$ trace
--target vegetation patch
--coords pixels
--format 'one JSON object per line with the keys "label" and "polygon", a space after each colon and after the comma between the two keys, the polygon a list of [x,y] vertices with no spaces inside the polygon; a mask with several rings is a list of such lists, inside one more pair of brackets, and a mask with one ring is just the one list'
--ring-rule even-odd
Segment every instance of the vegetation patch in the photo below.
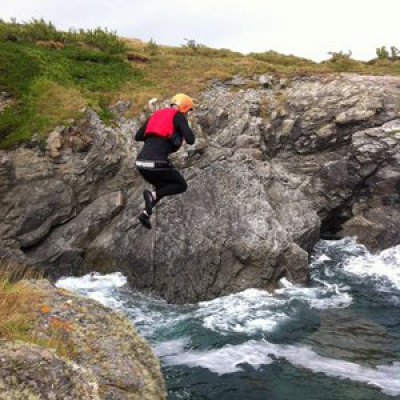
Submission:
{"label": "vegetation patch", "polygon": [[249,56],[257,60],[269,63],[269,64],[285,66],[299,66],[297,67],[316,65],[316,63],[310,60],[303,58],[298,57],[291,55],[284,55],[274,51],[268,51],[261,53],[250,53]]}
{"label": "vegetation patch", "polygon": [[0,90],[8,93],[16,100],[0,114],[0,148],[7,148],[29,139],[37,132],[43,138],[57,125],[63,124],[71,118],[79,117],[80,110],[86,106],[94,108],[106,124],[111,124],[114,117],[108,108],[118,100],[131,101],[132,107],[128,111],[130,116],[137,114],[151,98],[167,98],[178,92],[186,92],[196,99],[211,79],[228,79],[235,75],[250,76],[257,74],[273,74],[279,77],[346,72],[374,75],[400,75],[400,60],[399,51],[395,46],[388,50],[384,47],[377,49],[377,58],[368,62],[354,60],[350,51],[330,52],[327,60],[320,63],[291,55],[285,55],[272,51],[245,55],[228,49],[214,49],[187,38],[179,47],[161,45],[152,40],[147,43],[136,39],[121,38],[106,29],[58,31],[51,22],[32,20],[26,23],[0,21]]}
{"label": "vegetation patch", "polygon": [[25,336],[29,331],[32,326],[38,307],[38,302],[40,302],[40,294],[27,288],[21,280],[31,278],[37,274],[33,270],[23,266],[0,264],[0,337],[12,340]]}
{"label": "vegetation patch", "polygon": [[57,354],[61,356],[70,357],[74,354],[74,347],[68,339],[68,334],[73,328],[71,324],[63,321],[56,317],[49,316],[46,335],[39,335],[36,329],[40,318],[45,318],[51,312],[51,308],[47,305],[43,303],[46,299],[45,294],[33,288],[27,281],[29,279],[36,279],[40,278],[40,274],[33,268],[14,264],[7,264],[3,262],[0,265],[0,338],[8,340],[20,340],[25,342],[32,343],[56,350]]}
{"label": "vegetation patch", "polygon": [[0,91],[4,91],[12,95],[15,100],[13,107],[7,107],[0,115],[0,148],[6,148],[12,145],[31,138],[33,134],[38,133],[44,135],[57,125],[64,124],[68,119],[79,117],[80,110],[87,105],[100,110],[99,100],[111,102],[123,83],[133,80],[143,80],[143,73],[124,60],[120,56],[112,55],[93,49],[67,46],[61,49],[46,48],[29,43],[17,43],[9,41],[0,41]]}
{"label": "vegetation patch", "polygon": [[71,29],[67,32],[58,30],[51,22],[47,22],[43,19],[33,19],[29,22],[19,23],[16,19],[12,19],[10,23],[0,20],[0,40],[4,41],[37,43],[42,46],[47,47],[59,48],[65,45],[77,45],[83,47],[87,46],[91,48],[95,48],[103,52],[110,54],[118,54],[126,51],[126,45],[124,41],[119,38],[115,32],[100,28],[86,30],[82,29],[77,30]]}

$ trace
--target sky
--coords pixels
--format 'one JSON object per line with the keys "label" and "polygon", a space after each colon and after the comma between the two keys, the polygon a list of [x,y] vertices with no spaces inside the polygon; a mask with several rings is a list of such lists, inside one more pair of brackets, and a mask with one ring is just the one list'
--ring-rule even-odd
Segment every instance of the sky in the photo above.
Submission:
{"label": "sky", "polygon": [[328,51],[352,51],[354,59],[367,60],[374,58],[376,48],[384,45],[400,47],[400,0],[216,0],[62,0],[0,0],[0,19],[7,20],[14,16],[19,21],[26,21],[32,18],[43,18],[51,21],[60,29],[105,27],[116,32],[122,36],[137,38],[147,41],[152,39],[159,44],[180,46],[185,43],[186,38],[214,48],[227,48],[245,53],[273,50],[319,61],[329,58]]}

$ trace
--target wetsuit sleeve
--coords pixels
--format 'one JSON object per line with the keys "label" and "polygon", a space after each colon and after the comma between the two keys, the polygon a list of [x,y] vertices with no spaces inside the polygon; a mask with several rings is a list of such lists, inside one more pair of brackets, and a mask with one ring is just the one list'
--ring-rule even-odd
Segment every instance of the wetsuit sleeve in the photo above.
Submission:
{"label": "wetsuit sleeve", "polygon": [[195,137],[192,131],[186,118],[182,113],[179,113],[175,116],[174,121],[174,126],[177,132],[179,132],[184,138],[187,144],[192,145],[195,141]]}
{"label": "wetsuit sleeve", "polygon": [[146,120],[146,121],[142,127],[136,132],[135,139],[137,141],[144,141],[145,137],[145,131],[147,126],[148,120]]}

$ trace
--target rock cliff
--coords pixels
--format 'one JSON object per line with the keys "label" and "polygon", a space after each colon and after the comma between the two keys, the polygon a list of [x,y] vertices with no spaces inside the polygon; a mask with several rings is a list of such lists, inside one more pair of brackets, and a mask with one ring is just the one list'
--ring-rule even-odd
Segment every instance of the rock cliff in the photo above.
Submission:
{"label": "rock cliff", "polygon": [[161,400],[166,398],[165,384],[160,371],[160,366],[149,345],[140,337],[127,319],[91,300],[54,287],[44,280],[26,282],[38,295],[43,304],[39,310],[30,336],[36,338],[37,342],[56,341],[64,346],[64,354],[60,355],[54,351],[43,346],[20,341],[10,341],[0,338],[0,399],[24,400],[28,399],[91,400],[111,399],[120,400]]}
{"label": "rock cliff", "polygon": [[[242,290],[247,287],[272,288],[283,275],[294,282],[305,283],[308,277],[308,253],[319,238],[355,235],[373,251],[398,244],[400,233],[400,79],[395,77],[377,77],[342,74],[281,79],[271,76],[237,77],[229,81],[214,81],[203,94],[192,120],[197,139],[195,146],[182,149],[173,160],[188,180],[189,189],[185,194],[161,201],[153,221],[154,229],[149,232],[137,224],[136,217],[142,209],[144,183],[134,170],[134,161],[139,145],[132,142],[131,134],[138,128],[138,122],[118,116],[116,127],[105,127],[95,113],[88,111],[86,118],[70,127],[63,127],[51,133],[45,146],[33,143],[26,147],[0,153],[0,251],[2,255],[42,266],[50,275],[81,274],[91,271],[123,271],[135,287],[154,291],[172,302],[192,302]],[[121,102],[114,110],[117,116],[125,107]]]}

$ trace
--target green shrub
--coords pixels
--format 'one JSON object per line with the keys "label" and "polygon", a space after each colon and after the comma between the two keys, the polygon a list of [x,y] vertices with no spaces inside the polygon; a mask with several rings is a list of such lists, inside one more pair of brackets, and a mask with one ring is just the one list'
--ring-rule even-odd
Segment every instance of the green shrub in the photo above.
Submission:
{"label": "green shrub", "polygon": [[28,131],[20,128],[23,126],[27,126],[29,119],[29,114],[27,109],[20,104],[14,107],[8,107],[0,116],[0,148],[8,147],[9,140],[6,139],[14,133],[21,140],[29,138],[32,134]]}
{"label": "green shrub", "polygon": [[32,54],[28,54],[24,48],[13,43],[4,42],[0,44],[0,90],[8,92],[16,98],[27,90],[32,80],[40,71],[40,60]]}
{"label": "green shrub", "polygon": [[124,53],[128,50],[125,42],[120,39],[115,32],[100,28],[86,30],[82,29],[78,30],[69,30],[68,32],[58,31],[51,22],[47,22],[43,19],[32,19],[31,21],[19,23],[14,19],[9,22],[0,21],[0,41],[28,42],[49,41],[61,42],[65,44],[83,45],[100,50],[108,54],[115,54]]}
{"label": "green shrub", "polygon": [[95,107],[100,118],[104,124],[108,125],[112,125],[115,117],[114,113],[110,110],[109,106],[110,100],[106,97],[108,96],[104,96],[99,98],[98,103]]}
{"label": "green shrub", "polygon": [[106,64],[112,62],[118,62],[122,61],[121,57],[102,52],[98,50],[79,48],[70,46],[66,46],[61,52],[68,58],[72,60],[84,62],[84,61],[96,63],[101,63]]}
{"label": "green shrub", "polygon": [[43,19],[33,19],[27,23],[18,23],[15,18],[8,23],[0,20],[0,40],[5,40],[23,42],[50,41],[59,41],[63,40],[63,34],[57,30],[51,22],[47,22]]}
{"label": "green shrub", "polygon": [[327,53],[331,56],[328,60],[322,62],[322,64],[328,67],[331,71],[336,72],[355,72],[362,73],[366,72],[366,63],[352,59],[352,53],[350,50],[347,52],[340,51],[338,52],[331,52]]}
{"label": "green shrub", "polygon": [[391,46],[391,59],[394,60],[399,59],[400,57],[400,51],[397,47],[393,46]]}
{"label": "green shrub", "polygon": [[117,36],[116,32],[108,31],[105,27],[105,30],[99,27],[93,30],[85,30],[81,29],[77,32],[71,31],[71,30],[65,35],[68,42],[70,39],[69,35],[73,38],[72,43],[81,41],[89,46],[96,48],[109,54],[114,54],[123,53],[127,51],[127,47],[125,43]]}
{"label": "green shrub", "polygon": [[381,47],[376,49],[376,54],[378,59],[388,59],[389,57],[389,53],[386,48],[387,47],[383,46]]}
{"label": "green shrub", "polygon": [[149,42],[147,44],[145,50],[152,56],[153,56],[157,55],[159,51],[159,47],[156,42],[151,38]]}
{"label": "green shrub", "polygon": [[351,60],[352,54],[351,50],[347,51],[349,52],[340,51],[338,52],[334,52],[332,51],[327,53],[332,57],[327,61],[334,63],[337,62],[341,62],[349,60]]}
{"label": "green shrub", "polygon": [[197,53],[199,49],[207,47],[204,45],[199,43],[192,39],[185,39],[187,38],[183,39],[187,42],[181,47],[187,48],[191,50],[195,53]]}
{"label": "green shrub", "polygon": [[381,60],[390,60],[394,61],[400,59],[400,50],[396,47],[391,45],[390,52],[386,49],[386,45],[376,49],[376,54],[378,59]]}

